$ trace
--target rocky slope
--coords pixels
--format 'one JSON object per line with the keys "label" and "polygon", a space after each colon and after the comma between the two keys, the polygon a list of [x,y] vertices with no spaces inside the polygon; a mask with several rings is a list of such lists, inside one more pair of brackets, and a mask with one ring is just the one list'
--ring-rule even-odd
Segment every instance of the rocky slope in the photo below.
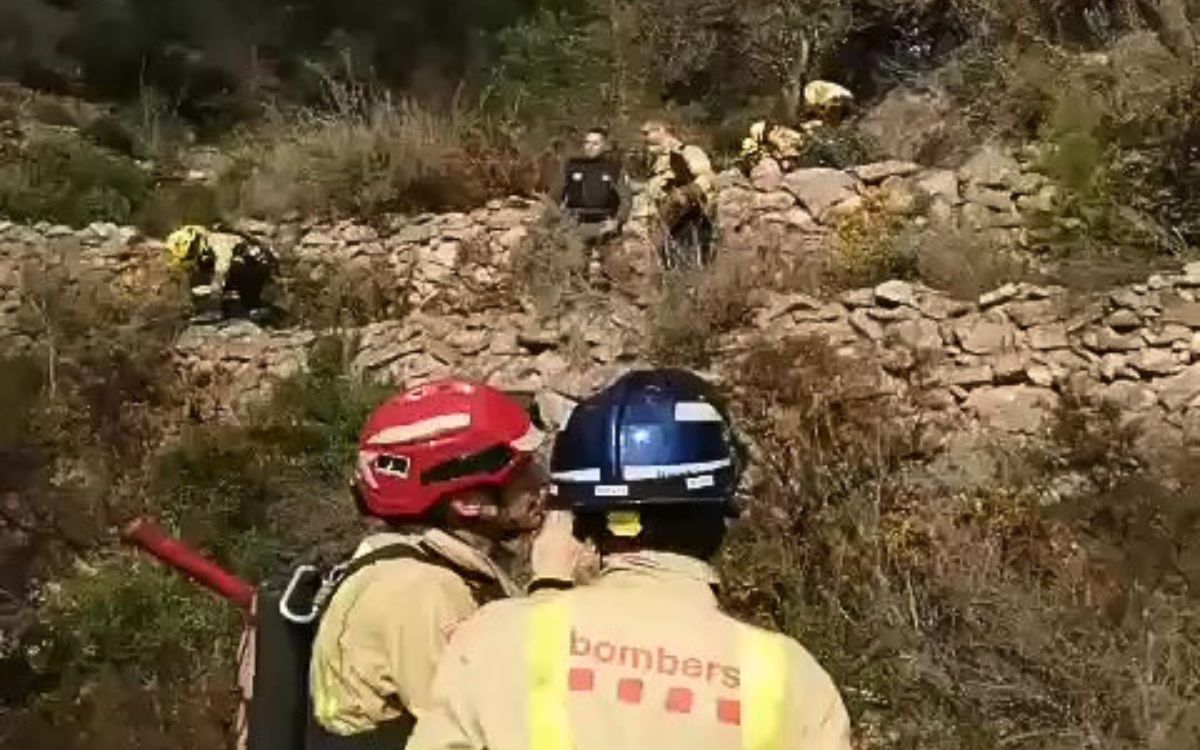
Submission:
{"label": "rocky slope", "polygon": [[[1141,427],[1146,451],[1200,440],[1200,263],[1179,273],[1151,275],[1141,283],[1084,296],[1060,288],[1010,283],[974,299],[957,299],[917,284],[897,280],[822,300],[802,294],[754,292],[752,324],[724,334],[714,348],[713,377],[739,367],[746,354],[788,338],[818,336],[869,377],[873,397],[901,400],[924,415],[932,445],[962,431],[992,430],[1036,435],[1064,398],[1116,407],[1127,425]],[[320,335],[337,335],[354,343],[353,367],[367,377],[404,383],[451,372],[482,378],[506,388],[536,394],[548,406],[580,397],[621,370],[648,362],[647,332],[652,328],[648,228],[642,203],[613,256],[633,272],[621,288],[603,294],[594,290],[548,311],[511,294],[510,261],[544,211],[540,204],[513,197],[468,213],[391,218],[374,227],[351,223],[247,223],[243,228],[271,242],[299,272],[317,284],[329,274],[356,268],[373,274],[409,310],[402,318],[335,330],[264,330],[245,323],[187,330],[177,341],[173,360],[191,395],[194,418],[232,419],[265,395],[273,379],[303,366],[308,351]],[[958,171],[926,170],[912,163],[888,162],[843,171],[810,169],[784,174],[772,163],[761,166],[749,180],[725,173],[718,207],[731,254],[738,252],[737,237],[772,227],[779,255],[810,255],[840,219],[868,209],[886,212],[914,223],[947,222],[973,232],[1003,233],[1012,245],[1026,244],[1055,199],[1054,189],[1008,154],[987,148]],[[161,263],[161,245],[128,228],[96,224],[85,229],[0,223],[0,339],[12,350],[37,346],[19,317],[23,282],[31,269],[62,265],[133,295]]]}

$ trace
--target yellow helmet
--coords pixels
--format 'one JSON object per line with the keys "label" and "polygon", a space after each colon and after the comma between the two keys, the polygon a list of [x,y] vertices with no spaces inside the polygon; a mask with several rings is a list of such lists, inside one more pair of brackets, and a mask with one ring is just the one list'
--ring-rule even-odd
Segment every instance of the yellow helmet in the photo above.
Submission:
{"label": "yellow helmet", "polygon": [[201,248],[208,236],[208,232],[204,227],[196,225],[186,225],[177,229],[169,235],[166,241],[166,245],[169,252],[171,265],[179,267],[193,263],[199,255]]}
{"label": "yellow helmet", "polygon": [[853,94],[846,88],[838,84],[822,80],[814,80],[806,85],[804,91],[805,103],[811,107],[821,108],[853,100]]}

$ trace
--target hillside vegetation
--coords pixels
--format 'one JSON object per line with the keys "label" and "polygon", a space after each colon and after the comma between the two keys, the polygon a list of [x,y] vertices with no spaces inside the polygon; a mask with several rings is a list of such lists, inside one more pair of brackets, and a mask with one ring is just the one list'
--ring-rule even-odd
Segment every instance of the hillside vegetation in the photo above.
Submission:
{"label": "hillside vegetation", "polygon": [[[803,83],[821,76],[849,85],[860,98],[855,116],[806,153],[806,165],[844,166],[889,157],[953,167],[983,142],[998,141],[1037,164],[1062,197],[1046,214],[1054,253],[1096,275],[1193,253],[1200,240],[1200,5],[1190,0],[638,0],[357,0],[339,3],[256,0],[18,0],[0,12],[0,221],[63,223],[132,222],[158,234],[183,221],[330,216],[383,222],[389,212],[469,210],[492,198],[545,191],[582,127],[606,123],[638,173],[637,123],[645,116],[667,116],[726,166],[753,118],[796,119]],[[1183,452],[1149,464],[1135,455],[1136,427],[1105,411],[1066,401],[1045,444],[959,443],[937,454],[913,438],[912,422],[861,398],[863,379],[820,340],[790,340],[756,351],[726,384],[753,456],[745,514],[721,563],[730,610],[798,637],[830,670],[850,705],[858,748],[953,750],[1192,750],[1200,741],[1200,478]],[[229,743],[239,616],[116,543],[116,528],[147,512],[227,566],[254,581],[277,576],[296,560],[343,555],[360,529],[345,483],[361,420],[392,389],[351,372],[351,341],[321,338],[303,371],[278,378],[272,397],[237,425],[200,420],[170,356],[184,321],[177,281],[150,275],[136,292],[96,285],[68,269],[23,275],[19,317],[38,345],[30,354],[0,353],[0,717],[0,748],[217,748]],[[654,361],[710,366],[717,336],[751,324],[751,298],[765,288],[828,292],[902,275],[973,296],[1024,273],[1023,263],[955,232],[917,234],[926,250],[914,261],[911,235],[870,209],[833,231],[829,264],[808,284],[804,269],[777,269],[767,246],[752,266],[725,259],[698,276],[669,278],[649,298],[646,330],[633,331]],[[514,256],[505,305],[535,309],[605,304],[563,254],[554,219]],[[361,267],[331,278],[289,279],[298,322],[317,329],[408,313]],[[612,294],[638,297],[643,279],[617,279]]]}

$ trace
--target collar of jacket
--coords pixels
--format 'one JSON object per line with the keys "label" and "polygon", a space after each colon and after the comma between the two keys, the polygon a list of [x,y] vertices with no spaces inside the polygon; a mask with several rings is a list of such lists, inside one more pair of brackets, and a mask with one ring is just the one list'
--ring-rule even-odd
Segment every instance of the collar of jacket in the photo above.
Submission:
{"label": "collar of jacket", "polygon": [[607,555],[602,564],[601,581],[617,584],[649,585],[672,584],[694,591],[698,595],[715,603],[715,594],[720,582],[711,565],[695,558],[666,552],[642,551],[641,552]]}
{"label": "collar of jacket", "polygon": [[446,531],[434,528],[397,532],[382,532],[365,537],[353,554],[355,558],[393,544],[402,544],[426,549],[462,567],[482,574],[496,581],[508,596],[517,596],[522,592],[508,575],[486,555],[474,546]]}

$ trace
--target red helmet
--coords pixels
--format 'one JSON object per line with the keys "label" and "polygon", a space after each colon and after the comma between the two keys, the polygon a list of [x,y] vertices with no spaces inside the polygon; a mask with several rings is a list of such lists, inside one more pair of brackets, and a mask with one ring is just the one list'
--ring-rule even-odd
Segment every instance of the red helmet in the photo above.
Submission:
{"label": "red helmet", "polygon": [[490,386],[459,380],[443,380],[412,388],[388,400],[371,414],[361,435],[356,482],[366,512],[388,520],[414,520],[423,516],[448,495],[470,489],[504,486],[540,445],[544,437],[518,402]]}

